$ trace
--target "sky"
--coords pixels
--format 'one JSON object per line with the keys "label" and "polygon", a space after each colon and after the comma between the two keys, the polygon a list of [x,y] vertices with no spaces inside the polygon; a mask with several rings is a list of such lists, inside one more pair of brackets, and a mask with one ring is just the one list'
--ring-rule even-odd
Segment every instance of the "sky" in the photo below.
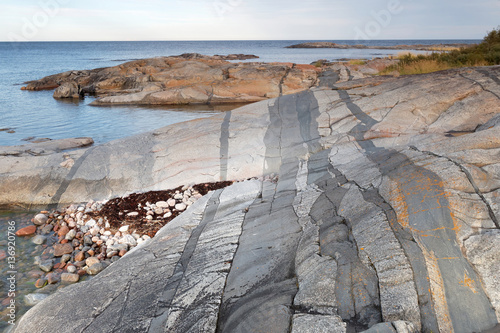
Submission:
{"label": "sky", "polygon": [[156,40],[309,40],[424,39],[482,39],[488,31],[500,26],[500,0],[352,0],[348,1],[330,0],[136,0],[24,0],[20,1],[0,0],[0,41],[47,41]]}

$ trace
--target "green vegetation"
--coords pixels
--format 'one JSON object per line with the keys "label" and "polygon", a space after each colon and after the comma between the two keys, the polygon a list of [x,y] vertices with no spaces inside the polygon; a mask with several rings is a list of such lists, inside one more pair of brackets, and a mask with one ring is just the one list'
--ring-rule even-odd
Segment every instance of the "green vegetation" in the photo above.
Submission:
{"label": "green vegetation", "polygon": [[496,65],[500,64],[500,27],[495,30],[489,32],[480,44],[447,52],[435,52],[429,55],[417,55],[407,54],[398,57],[399,63],[385,69],[381,74],[385,74],[397,71],[400,75],[420,74],[460,67]]}
{"label": "green vegetation", "polygon": [[349,59],[349,64],[352,65],[365,65],[367,63],[366,60],[358,59],[351,59],[350,61]]}

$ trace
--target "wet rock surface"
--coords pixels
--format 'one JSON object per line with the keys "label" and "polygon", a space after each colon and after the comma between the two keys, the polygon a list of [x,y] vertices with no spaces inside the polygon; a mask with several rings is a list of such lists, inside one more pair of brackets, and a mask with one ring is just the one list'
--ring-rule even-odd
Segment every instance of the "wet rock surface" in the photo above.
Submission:
{"label": "wet rock surface", "polygon": [[[38,173],[47,180],[28,196],[24,194],[22,179],[30,170],[9,171],[0,184],[21,202],[44,200],[44,193],[52,193],[53,203],[92,197],[98,199],[121,196],[132,188],[145,191],[182,186],[188,178],[192,183],[249,179],[204,195],[151,237],[91,279],[69,286],[41,301],[22,318],[15,332],[53,332],[62,328],[74,332],[364,332],[480,332],[495,329],[500,319],[498,284],[499,218],[498,170],[500,166],[500,128],[494,119],[500,114],[500,66],[462,69],[409,77],[378,77],[340,82],[337,71],[324,76],[318,88],[250,105],[218,116],[168,127],[154,132],[74,152],[75,163],[70,172],[54,168],[59,155],[28,157],[41,166]],[[178,205],[162,197],[148,216],[159,216],[155,210]],[[3,159],[2,164],[12,167],[14,160]]]}

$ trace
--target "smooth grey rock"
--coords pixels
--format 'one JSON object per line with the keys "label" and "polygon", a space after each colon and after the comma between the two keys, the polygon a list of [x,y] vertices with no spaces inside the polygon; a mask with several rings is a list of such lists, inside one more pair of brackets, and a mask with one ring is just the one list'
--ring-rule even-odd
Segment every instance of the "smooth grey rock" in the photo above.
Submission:
{"label": "smooth grey rock", "polygon": [[43,261],[38,265],[41,270],[45,272],[50,272],[52,269],[54,265],[54,261],[52,260],[45,260],[47,261]]}
{"label": "smooth grey rock", "polygon": [[37,235],[31,239],[32,243],[39,245],[41,245],[45,243],[48,237],[40,235]]}
{"label": "smooth grey rock", "polygon": [[89,275],[95,275],[101,272],[105,267],[102,263],[98,262],[100,263],[95,263],[88,267],[87,271]]}
{"label": "smooth grey rock", "polygon": [[33,222],[36,225],[43,225],[47,222],[48,218],[45,214],[38,214],[34,217]]}

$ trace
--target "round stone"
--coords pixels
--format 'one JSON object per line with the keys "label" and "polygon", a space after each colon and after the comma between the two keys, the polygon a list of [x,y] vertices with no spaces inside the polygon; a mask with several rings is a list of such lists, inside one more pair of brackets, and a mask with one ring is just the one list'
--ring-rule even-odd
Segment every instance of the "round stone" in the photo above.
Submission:
{"label": "round stone", "polygon": [[88,267],[87,272],[90,275],[95,275],[102,271],[104,269],[104,265],[101,263],[100,262],[93,264],[94,265]]}
{"label": "round stone", "polygon": [[[61,281],[70,283],[74,283],[78,282],[80,277],[78,274],[70,273],[63,273],[61,276]],[[74,267],[73,265],[72,267]]]}
{"label": "round stone", "polygon": [[187,207],[184,203],[180,203],[175,205],[175,209],[179,211],[184,211]]}
{"label": "round stone", "polygon": [[65,269],[69,272],[67,273],[75,273],[77,270],[76,266],[72,265],[69,266]]}
{"label": "round stone", "polygon": [[31,241],[35,244],[40,245],[44,244],[46,242],[47,238],[46,236],[36,235],[38,236],[33,237]]}
{"label": "round stone", "polygon": [[98,258],[94,257],[91,257],[87,258],[85,262],[88,267],[90,267],[95,264],[100,262],[100,260]]}
{"label": "round stone", "polygon": [[156,203],[156,207],[159,208],[168,208],[170,205],[169,206],[168,202],[164,201],[159,201]]}
{"label": "round stone", "polygon": [[70,230],[66,235],[65,238],[66,239],[70,241],[74,239],[76,235],[76,233],[75,229]]}
{"label": "round stone", "polygon": [[38,214],[34,217],[33,222],[34,224],[39,225],[43,225],[47,222],[48,218],[45,214]]}
{"label": "round stone", "polygon": [[119,228],[119,232],[127,232],[129,229],[129,225],[124,225],[126,226],[123,226]]}

